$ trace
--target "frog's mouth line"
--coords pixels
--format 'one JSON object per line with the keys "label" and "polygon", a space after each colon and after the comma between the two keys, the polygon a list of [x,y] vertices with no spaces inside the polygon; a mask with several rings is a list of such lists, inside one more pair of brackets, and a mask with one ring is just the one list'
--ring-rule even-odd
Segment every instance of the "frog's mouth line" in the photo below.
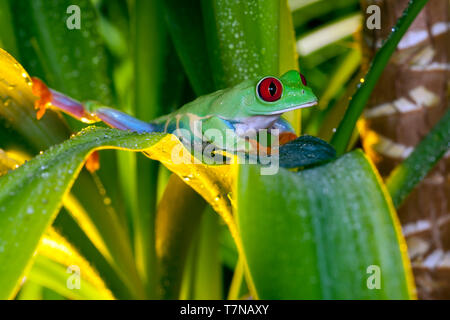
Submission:
{"label": "frog's mouth line", "polygon": [[314,106],[318,104],[318,102],[317,100],[309,103],[299,105],[286,109],[269,113],[266,114],[269,115],[276,115],[280,114],[280,115],[286,112],[292,111],[298,109]]}
{"label": "frog's mouth line", "polygon": [[298,109],[303,108],[309,107],[317,105],[317,100],[316,99],[315,101],[308,103],[303,104],[294,106],[286,109],[269,112],[265,112],[249,110],[249,112],[251,112],[255,115],[265,116],[280,115],[286,112],[287,112]]}

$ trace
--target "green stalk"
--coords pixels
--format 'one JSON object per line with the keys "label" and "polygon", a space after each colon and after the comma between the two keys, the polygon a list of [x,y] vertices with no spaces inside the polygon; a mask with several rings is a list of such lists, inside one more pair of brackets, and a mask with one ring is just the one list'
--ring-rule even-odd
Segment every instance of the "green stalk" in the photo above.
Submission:
{"label": "green stalk", "polygon": [[398,208],[413,189],[428,173],[449,149],[450,139],[450,109],[433,128],[429,133],[419,144],[405,161],[398,165],[391,173],[386,182],[387,187],[396,208]]}
{"label": "green stalk", "polygon": [[172,175],[169,181],[164,194],[159,204],[156,223],[156,250],[159,264],[158,271],[160,274],[160,290],[162,299],[179,299],[180,291],[183,273],[189,248],[192,245],[194,237],[198,232],[202,215],[205,208],[205,201],[181,179],[177,175]]}
{"label": "green stalk", "polygon": [[245,260],[241,258],[240,258],[237,263],[229,290],[227,299],[230,300],[236,300],[240,298],[240,294],[242,286],[245,281]]}
{"label": "green stalk", "polygon": [[345,152],[357,122],[363,111],[378,80],[388,63],[391,56],[394,52],[398,44],[407,30],[421,10],[429,0],[411,0],[408,5],[403,14],[398,20],[390,35],[382,47],[376,54],[366,75],[355,94],[350,102],[345,115],[331,141],[339,156]]}
{"label": "green stalk", "polygon": [[222,299],[222,268],[219,252],[219,216],[209,206],[202,215],[202,219],[197,244],[197,253],[195,263],[195,273],[193,285],[193,299],[200,300],[217,300]]}
{"label": "green stalk", "polygon": [[8,0],[0,0],[0,28],[2,31],[0,35],[0,47],[8,51],[13,56],[17,57],[18,51],[14,30],[12,19],[9,2]]}
{"label": "green stalk", "polygon": [[[134,8],[134,21],[133,25],[134,31],[135,87],[135,115],[138,119],[149,121],[163,114],[162,100],[162,81],[165,70],[166,36],[162,4],[160,0],[151,1],[135,1]],[[134,215],[134,237],[136,260],[137,266],[146,284],[148,296],[155,299],[156,278],[155,237],[154,233],[157,198],[157,191],[158,163],[150,160],[142,155],[136,155],[136,172],[138,206],[139,210]]]}

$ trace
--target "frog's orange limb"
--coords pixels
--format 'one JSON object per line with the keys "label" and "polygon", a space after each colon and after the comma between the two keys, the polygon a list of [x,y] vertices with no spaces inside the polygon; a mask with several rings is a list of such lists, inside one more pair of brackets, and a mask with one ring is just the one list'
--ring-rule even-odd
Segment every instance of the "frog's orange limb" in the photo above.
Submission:
{"label": "frog's orange limb", "polygon": [[38,98],[35,102],[34,106],[37,111],[36,115],[38,120],[40,120],[43,116],[51,103],[52,99],[53,99],[52,94],[48,88],[40,79],[32,77],[32,79],[31,77],[33,83],[32,88],[32,92],[35,96],[39,97]]}
{"label": "frog's orange limb", "polygon": [[[274,152],[270,146],[265,146],[261,144],[256,140],[252,139],[248,140],[259,155],[261,150],[264,154],[270,155]],[[291,132],[285,131],[287,132],[283,132],[278,136],[279,140],[279,144],[280,146],[289,142],[296,139],[297,135]]]}
{"label": "frog's orange limb", "polygon": [[90,154],[86,161],[85,166],[88,171],[92,173],[100,169],[100,161],[99,156],[100,158],[98,151],[94,151],[94,152]]}
{"label": "frog's orange limb", "polygon": [[297,137],[298,136],[294,133],[286,131],[287,132],[284,132],[280,133],[279,138],[279,145],[282,145],[287,143],[291,141],[296,139]]}
{"label": "frog's orange limb", "polygon": [[85,109],[83,104],[73,99],[47,87],[45,83],[38,78],[32,77],[33,84],[32,87],[33,94],[39,98],[35,102],[35,109],[37,109],[37,118],[40,119],[45,113],[46,109],[53,108],[69,114],[69,115],[86,123],[92,123],[100,121],[96,116],[88,113]]}
{"label": "frog's orange limb", "polygon": [[251,145],[256,151],[255,153],[261,154],[259,153],[263,152],[263,154],[270,155],[271,153],[271,148],[263,145],[258,142],[259,141],[252,139],[250,139],[248,140]]}

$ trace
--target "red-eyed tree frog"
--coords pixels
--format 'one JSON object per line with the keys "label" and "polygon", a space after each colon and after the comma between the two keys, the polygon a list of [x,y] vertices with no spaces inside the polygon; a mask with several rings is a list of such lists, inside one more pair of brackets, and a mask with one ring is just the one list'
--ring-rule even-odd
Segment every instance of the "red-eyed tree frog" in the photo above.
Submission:
{"label": "red-eyed tree frog", "polygon": [[[40,98],[36,103],[39,119],[44,113],[46,108],[50,107],[58,109],[84,122],[91,123],[102,121],[114,128],[139,132],[160,132],[173,133],[182,140],[189,140],[193,142],[209,142],[219,149],[231,151],[238,151],[249,146],[246,143],[249,132],[264,129],[277,129],[281,132],[292,131],[288,123],[280,118],[283,113],[300,108],[310,107],[317,104],[317,98],[307,85],[306,80],[299,72],[291,70],[279,78],[272,76],[268,76],[258,79],[245,81],[233,87],[221,90],[198,98],[170,114],[161,117],[149,122],[142,121],[122,112],[95,102],[89,102],[81,103],[47,87],[40,79],[33,78],[33,92]],[[226,139],[217,139],[217,133],[221,134]]]}

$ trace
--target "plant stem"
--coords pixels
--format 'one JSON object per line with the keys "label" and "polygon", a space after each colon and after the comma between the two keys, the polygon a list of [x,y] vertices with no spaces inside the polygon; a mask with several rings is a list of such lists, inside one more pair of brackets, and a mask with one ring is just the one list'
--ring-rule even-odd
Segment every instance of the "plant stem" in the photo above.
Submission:
{"label": "plant stem", "polygon": [[387,40],[381,48],[376,54],[368,71],[365,78],[361,82],[360,86],[352,98],[342,121],[332,139],[331,143],[337,151],[338,155],[342,155],[346,149],[355,127],[357,121],[361,115],[379,78],[384,70],[391,56],[405,33],[416,17],[429,0],[411,0],[408,5],[403,14],[398,20],[396,25],[393,29]]}
{"label": "plant stem", "polygon": [[164,194],[159,203],[156,219],[156,252],[158,260],[159,284],[160,299],[178,299],[180,292],[182,278],[189,247],[192,243],[194,237],[197,233],[206,202],[178,176],[172,175],[165,190]]}
{"label": "plant stem", "polygon": [[241,290],[242,285],[245,280],[245,260],[240,257],[235,268],[234,274],[232,280],[227,299],[230,300],[235,300],[239,299],[239,295]]}
{"label": "plant stem", "polygon": [[[161,100],[162,90],[162,81],[164,73],[166,50],[167,46],[164,19],[162,12],[162,1],[156,0],[154,1],[135,1],[133,21],[134,35],[133,50],[135,65],[135,111],[135,117],[145,121],[149,121],[161,115],[163,111]],[[138,203],[138,211],[133,213],[134,223],[134,237],[136,261],[137,267],[145,283],[148,296],[152,299],[156,298],[157,276],[156,269],[155,236],[154,232],[157,201],[156,197],[157,191],[158,163],[151,161],[141,155],[136,155],[136,187]]]}
{"label": "plant stem", "polygon": [[428,173],[433,167],[449,149],[450,139],[450,111],[449,109],[439,122],[434,127],[430,132],[419,144],[407,159],[397,166],[391,173],[386,182],[390,194],[393,200],[395,207],[398,208],[413,189]]}

